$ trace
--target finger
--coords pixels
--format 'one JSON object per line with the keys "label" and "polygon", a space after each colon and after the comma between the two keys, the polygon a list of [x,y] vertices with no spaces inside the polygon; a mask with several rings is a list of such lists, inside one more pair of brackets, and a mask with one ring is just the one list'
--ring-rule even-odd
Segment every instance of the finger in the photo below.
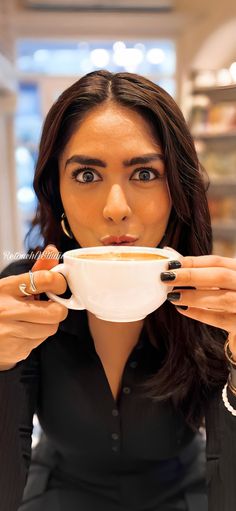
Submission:
{"label": "finger", "polygon": [[182,266],[181,262],[183,258],[183,256],[178,252],[171,247],[165,246],[166,247],[162,247],[167,250],[173,254],[171,258],[168,263],[168,269],[172,269],[179,268]]}
{"label": "finger", "polygon": [[45,269],[49,270],[58,264],[59,264],[59,261],[60,253],[54,245],[47,245],[47,246],[44,250],[41,255],[34,264],[31,271],[35,271]]}
{"label": "finger", "polygon": [[230,332],[228,337],[230,350],[233,356],[233,359],[236,360],[236,332],[234,331],[235,332]]}
{"label": "finger", "polygon": [[[32,299],[25,296],[19,288],[19,284],[25,284],[25,290],[31,294],[36,299],[40,293],[52,290],[50,289],[44,288],[44,281],[46,286],[50,285],[54,287],[54,293],[61,294],[65,292],[67,285],[64,277],[60,274],[49,273],[50,269],[58,264],[60,254],[54,245],[48,245],[42,253],[39,259],[34,264],[31,271],[34,272],[33,279],[36,287],[36,291],[33,291],[31,284],[29,273],[22,274],[17,276],[12,276],[4,278],[0,280],[0,288],[3,293],[5,292],[14,296],[18,296],[28,301]],[[48,270],[39,276],[35,274],[40,270]],[[56,278],[52,279],[49,275],[56,275]],[[56,287],[58,291],[55,291]],[[36,279],[38,283],[37,286]]]}
{"label": "finger", "polygon": [[53,324],[30,323],[23,321],[18,321],[16,326],[12,321],[11,328],[13,329],[12,334],[9,331],[9,335],[13,338],[21,339],[25,339],[26,335],[28,339],[32,340],[39,337],[39,332],[41,338],[44,339],[56,333],[59,327],[59,323],[55,323],[55,319]]}
{"label": "finger", "polygon": [[227,331],[235,331],[236,325],[236,316],[235,314],[217,311],[206,310],[197,308],[189,308],[186,310],[179,309],[176,307],[179,313],[185,316],[190,318],[212,326],[223,329]]}
{"label": "finger", "polygon": [[179,289],[167,294],[167,299],[176,305],[185,305],[185,306],[201,308],[212,309],[236,313],[236,292],[224,290],[209,290],[205,291],[199,290],[187,291]]}
{"label": "finger", "polygon": [[161,279],[165,284],[175,286],[189,286],[199,288],[199,287],[206,288],[219,288],[223,289],[236,290],[236,271],[229,269],[220,267],[216,268],[214,267],[210,269],[205,267],[201,268],[183,268],[173,271],[169,271],[161,273]]}
{"label": "finger", "polygon": [[11,302],[11,307],[6,301],[5,305],[1,305],[0,309],[1,321],[8,321],[13,319],[13,317],[15,321],[26,321],[30,323],[34,323],[49,324],[63,321],[67,317],[68,313],[68,309],[64,306],[55,302],[51,301],[44,301],[36,302],[32,300],[22,300],[16,299]]}
{"label": "finger", "polygon": [[[37,347],[48,338],[44,338],[40,337],[42,338],[36,338],[32,339],[24,338],[24,346],[28,348],[28,354],[23,358],[27,358],[32,350]],[[15,339],[15,340],[19,345],[19,339]],[[22,360],[24,359],[21,359],[18,361]],[[49,335],[48,337],[50,337]]]}
{"label": "finger", "polygon": [[201,268],[205,267],[226,268],[236,270],[236,258],[223,257],[215,255],[205,255],[203,256],[188,256],[184,257],[181,259],[182,267],[185,268]]}
{"label": "finger", "polygon": [[[39,258],[38,259],[34,264],[31,270],[32,272],[38,270],[45,269],[49,270],[59,263],[59,260],[60,254],[56,247],[55,246],[50,244],[46,246],[46,247]],[[34,300],[40,300],[40,296],[41,295],[38,294],[34,295]]]}
{"label": "finger", "polygon": [[30,286],[31,285],[29,273],[19,274],[21,275],[7,277],[0,280],[0,289],[3,294],[9,295],[24,299],[25,302],[31,301],[27,299],[30,297],[25,297],[19,287],[22,283],[26,285],[26,291],[32,293],[30,294],[35,295],[49,291],[53,292],[57,294],[62,294],[66,291],[67,285],[66,281],[63,275],[59,273],[52,272],[48,270],[40,270],[33,273],[34,283],[36,287],[36,291],[33,291]]}

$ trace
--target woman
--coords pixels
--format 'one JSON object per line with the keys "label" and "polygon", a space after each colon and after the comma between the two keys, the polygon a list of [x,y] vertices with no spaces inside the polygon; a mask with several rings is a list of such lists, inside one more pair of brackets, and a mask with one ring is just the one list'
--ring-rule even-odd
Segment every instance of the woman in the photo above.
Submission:
{"label": "woman", "polygon": [[[236,356],[236,260],[210,255],[212,247],[211,230],[203,177],[191,137],[182,115],[172,98],[158,86],[138,75],[98,71],[84,76],[61,95],[49,112],[44,125],[34,183],[39,203],[33,226],[40,229],[44,246],[53,243],[47,250],[55,259],[43,257],[34,264],[33,272],[26,273],[33,265],[32,259],[11,264],[2,273],[0,287],[1,435],[1,506],[6,511],[75,511],[177,511],[233,511],[236,505],[235,464],[236,405],[234,360]],[[52,291],[62,295],[67,290],[63,276],[49,271],[59,254],[72,248],[124,243],[132,245],[156,247],[168,246],[184,255],[180,263],[173,258],[168,271],[162,274],[163,283],[175,288],[161,307],[142,321],[121,324],[101,321],[88,311],[67,311],[63,306],[45,299],[44,291]],[[30,463],[32,418],[35,411],[38,415],[44,433]],[[207,434],[207,478],[205,474],[204,441],[199,429],[206,418]],[[27,483],[22,504],[22,493],[27,478]],[[220,396],[225,385],[224,402]],[[229,370],[232,378],[226,386]]]}

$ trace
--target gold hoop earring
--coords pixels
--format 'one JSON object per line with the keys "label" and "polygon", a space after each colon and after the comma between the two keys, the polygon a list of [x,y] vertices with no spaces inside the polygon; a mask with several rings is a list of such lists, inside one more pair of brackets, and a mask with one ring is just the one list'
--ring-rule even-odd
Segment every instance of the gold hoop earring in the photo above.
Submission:
{"label": "gold hoop earring", "polygon": [[69,229],[68,229],[65,224],[65,221],[67,221],[64,211],[61,216],[61,226],[63,231],[65,235],[71,239],[73,238],[73,235],[69,227]]}

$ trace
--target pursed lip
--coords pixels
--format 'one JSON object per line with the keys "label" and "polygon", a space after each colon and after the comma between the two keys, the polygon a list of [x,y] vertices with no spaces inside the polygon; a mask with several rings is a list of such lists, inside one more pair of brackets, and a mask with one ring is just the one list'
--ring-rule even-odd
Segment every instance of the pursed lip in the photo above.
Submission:
{"label": "pursed lip", "polygon": [[104,237],[100,240],[103,245],[117,245],[121,244],[126,245],[124,244],[129,244],[133,243],[138,240],[138,238],[130,235],[124,235],[120,236],[106,236]]}

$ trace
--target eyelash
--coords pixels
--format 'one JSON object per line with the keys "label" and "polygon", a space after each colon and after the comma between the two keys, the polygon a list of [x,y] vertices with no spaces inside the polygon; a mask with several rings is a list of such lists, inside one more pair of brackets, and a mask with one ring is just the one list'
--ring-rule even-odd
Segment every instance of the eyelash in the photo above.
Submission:
{"label": "eyelash", "polygon": [[[74,180],[79,184],[84,185],[89,184],[100,181],[101,180],[95,181],[84,181],[84,182],[77,180],[77,177],[84,172],[88,171],[94,173],[98,175],[97,172],[89,167],[82,167],[84,168],[77,169],[72,172],[71,177]],[[163,179],[164,176],[159,173],[155,168],[151,167],[141,167],[140,169],[136,169],[133,173],[134,174],[138,172],[145,171],[149,171],[154,173],[155,177],[154,179],[147,180],[147,181],[139,179],[135,179],[135,181],[146,182],[154,181],[156,179]]]}

